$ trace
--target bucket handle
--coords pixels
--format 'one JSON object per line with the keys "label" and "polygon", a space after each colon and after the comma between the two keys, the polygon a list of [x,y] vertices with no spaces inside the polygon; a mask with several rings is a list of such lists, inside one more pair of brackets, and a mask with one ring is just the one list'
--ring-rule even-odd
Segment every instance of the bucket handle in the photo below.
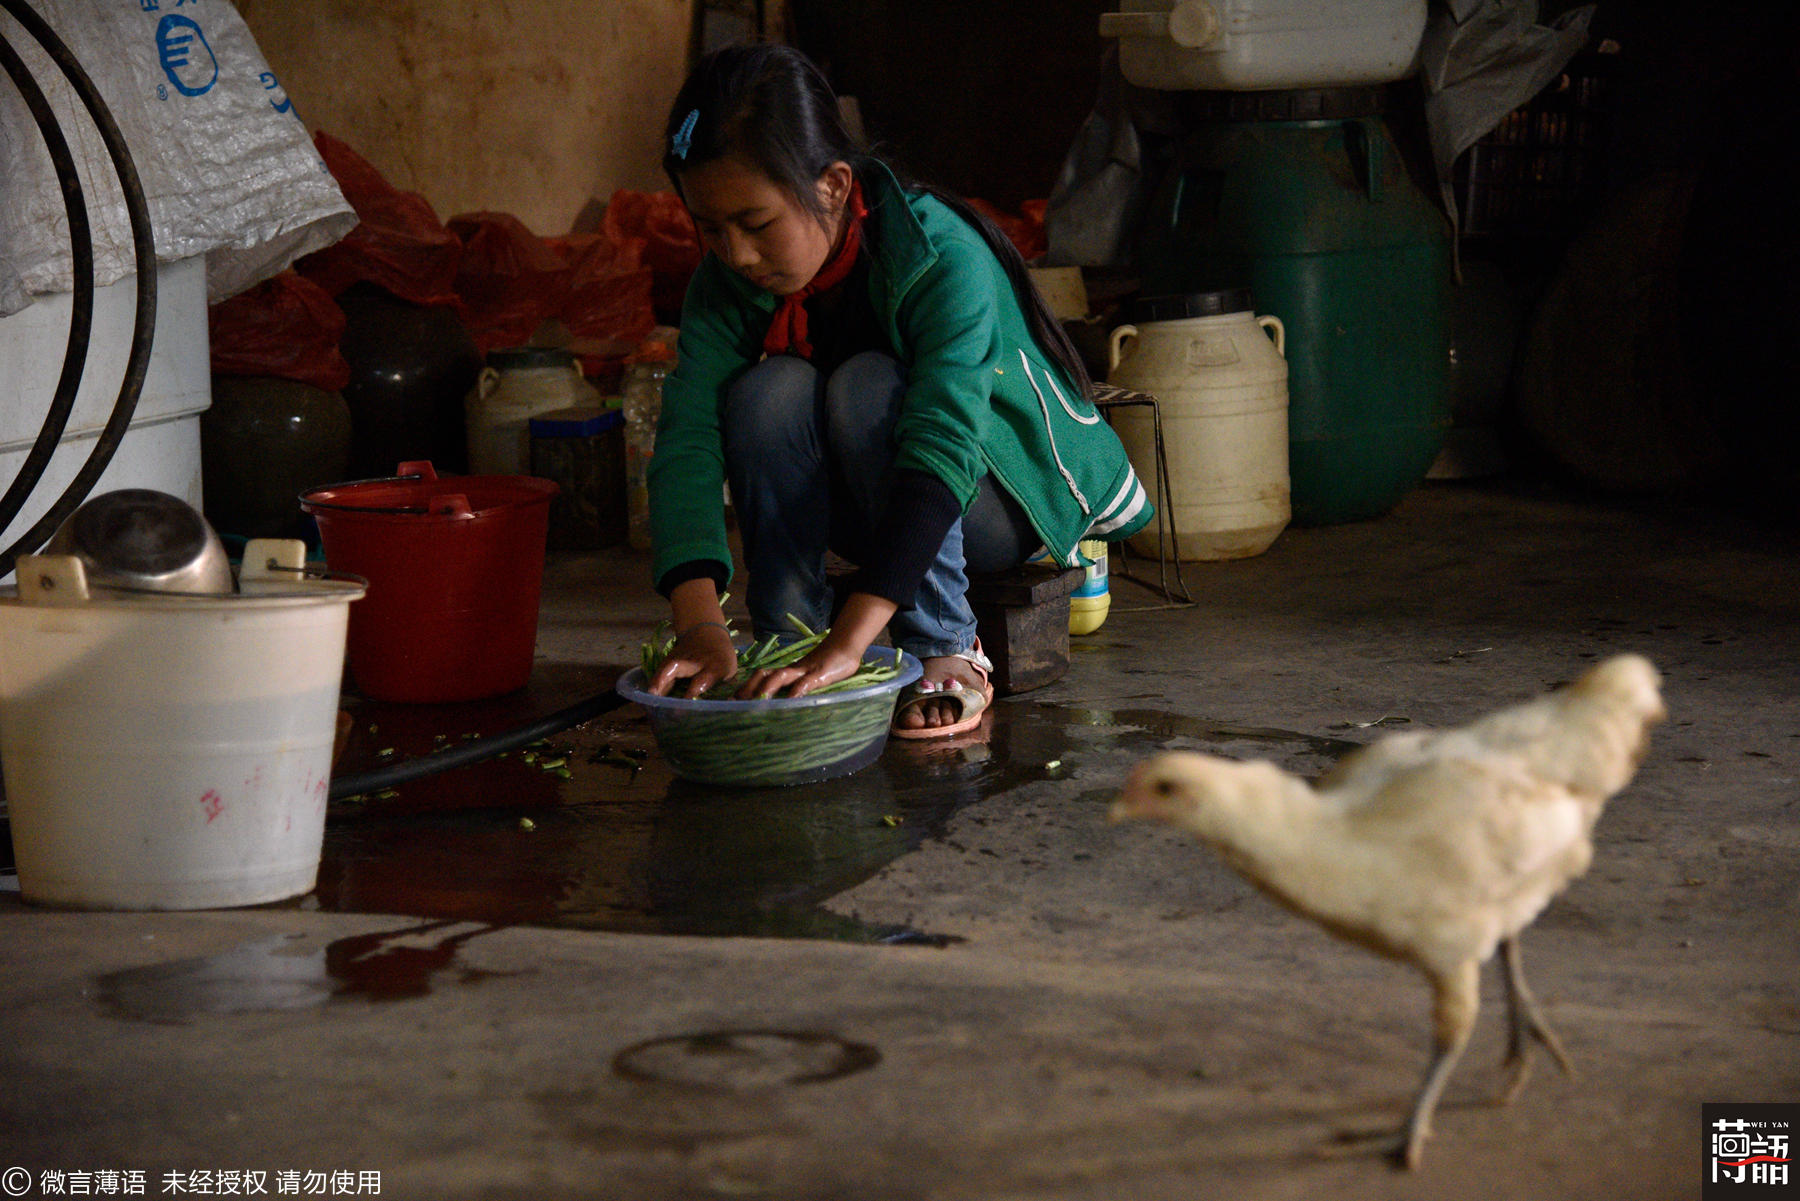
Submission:
{"label": "bucket handle", "polygon": [[20,600],[29,605],[48,607],[63,607],[87,603],[91,597],[84,565],[78,556],[70,555],[20,555],[16,561],[15,568]]}
{"label": "bucket handle", "polygon": [[295,579],[346,582],[368,587],[367,578],[347,572],[334,571],[324,566],[306,563],[306,543],[297,539],[249,539],[244,549],[238,580],[240,591],[246,593],[258,593],[289,583]]}
{"label": "bucket handle", "polygon": [[1271,314],[1266,314],[1256,317],[1257,323],[1266,333],[1270,333],[1278,354],[1285,358],[1285,326],[1278,317]]}
{"label": "bucket handle", "polygon": [[1114,330],[1110,338],[1108,347],[1109,375],[1118,368],[1121,360],[1122,343],[1128,338],[1137,338],[1139,331],[1135,325],[1127,324],[1118,327]]}
{"label": "bucket handle", "polygon": [[[289,567],[269,562],[260,571],[268,573],[265,577],[259,572],[259,583],[285,582],[280,577],[284,575],[298,576],[302,580],[314,580],[350,583],[366,588],[370,585],[368,578],[351,572],[334,570],[320,565],[308,564],[298,567]],[[249,589],[253,592],[259,589]]]}
{"label": "bucket handle", "polygon": [[[303,493],[301,501],[308,509],[361,514],[425,516],[473,517],[473,510],[465,494],[442,494],[431,497],[427,505],[403,506],[376,506],[341,504],[310,499]],[[368,482],[388,482],[384,481],[363,481]]]}
{"label": "bucket handle", "polygon": [[439,478],[431,461],[404,461],[398,464],[395,475],[323,484],[305,488],[298,498],[303,505],[315,509],[373,514],[402,515],[424,515],[434,511],[421,506],[380,507],[342,504],[311,498],[318,493],[325,493],[362,485],[433,481]]}
{"label": "bucket handle", "polygon": [[316,485],[303,489],[304,493],[326,491],[360,485],[425,481],[435,481],[439,478],[431,461],[406,461],[399,464],[394,475],[383,477],[374,477]]}
{"label": "bucket handle", "polygon": [[[236,599],[241,595],[238,591],[216,592],[191,592],[146,588],[114,583],[89,583],[85,566],[79,557],[71,555],[34,555],[20,557],[15,567],[20,600],[23,604],[41,607],[70,607],[91,603],[94,592],[150,597],[160,601],[180,602]],[[323,578],[348,580],[367,587],[367,581],[342,573],[328,574]],[[304,553],[304,544],[296,540],[294,544]]]}

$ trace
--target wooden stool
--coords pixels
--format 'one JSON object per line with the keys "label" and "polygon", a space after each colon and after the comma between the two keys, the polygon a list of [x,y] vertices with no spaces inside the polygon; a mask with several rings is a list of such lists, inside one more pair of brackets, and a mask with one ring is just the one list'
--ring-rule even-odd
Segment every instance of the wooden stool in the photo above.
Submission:
{"label": "wooden stool", "polygon": [[1062,678],[1068,670],[1070,651],[1070,597],[1086,575],[1082,569],[1027,565],[1006,572],[971,578],[968,592],[983,650],[995,665],[990,679],[998,695],[1013,694],[1046,686]]}

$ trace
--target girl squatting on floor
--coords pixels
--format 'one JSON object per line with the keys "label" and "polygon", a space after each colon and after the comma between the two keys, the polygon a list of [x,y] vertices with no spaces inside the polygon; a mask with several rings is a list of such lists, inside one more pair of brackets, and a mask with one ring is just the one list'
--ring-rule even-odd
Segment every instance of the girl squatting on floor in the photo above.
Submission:
{"label": "girl squatting on floor", "polygon": [[[694,221],[706,253],[685,297],[676,367],[667,380],[649,481],[655,587],[671,601],[677,642],[650,689],[694,695],[738,671],[719,600],[732,573],[720,485],[728,480],[745,547],[748,607],[757,637],[789,632],[788,613],[831,634],[795,665],[752,675],[740,696],[799,695],[850,675],[883,629],[925,668],[896,711],[896,736],[944,736],[974,727],[993,695],[967,591],[970,574],[1006,570],[1046,551],[1060,564],[1081,565],[1080,539],[1122,540],[1152,520],[1154,510],[1117,437],[1089,401],[1089,381],[1079,356],[1032,286],[1016,248],[996,229],[951,195],[900,180],[888,166],[855,146],[824,76],[798,51],[779,45],[738,45],[705,56],[681,89],[668,118],[663,165]],[[828,549],[858,567],[835,621],[825,564]]]}

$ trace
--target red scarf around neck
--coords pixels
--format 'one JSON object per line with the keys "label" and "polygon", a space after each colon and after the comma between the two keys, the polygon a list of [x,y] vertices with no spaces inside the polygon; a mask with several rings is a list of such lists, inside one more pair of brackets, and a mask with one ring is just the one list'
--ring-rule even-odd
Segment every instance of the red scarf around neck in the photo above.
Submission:
{"label": "red scarf around neck", "polygon": [[768,355],[793,354],[809,360],[814,350],[808,339],[808,321],[804,303],[809,297],[836,286],[848,276],[860,252],[862,220],[868,213],[859,181],[854,181],[846,203],[846,227],[841,246],[808,283],[796,292],[782,297],[765,337],[764,350]]}

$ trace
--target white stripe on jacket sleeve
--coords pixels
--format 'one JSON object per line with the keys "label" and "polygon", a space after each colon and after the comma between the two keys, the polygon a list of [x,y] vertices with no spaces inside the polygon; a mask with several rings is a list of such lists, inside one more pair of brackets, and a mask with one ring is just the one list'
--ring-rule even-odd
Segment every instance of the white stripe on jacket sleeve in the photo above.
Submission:
{"label": "white stripe on jacket sleeve", "polygon": [[1111,517],[1104,517],[1091,526],[1088,532],[1088,536],[1102,535],[1125,526],[1142,511],[1148,500],[1147,494],[1134,472],[1128,482],[1130,489],[1130,500],[1124,508]]}

